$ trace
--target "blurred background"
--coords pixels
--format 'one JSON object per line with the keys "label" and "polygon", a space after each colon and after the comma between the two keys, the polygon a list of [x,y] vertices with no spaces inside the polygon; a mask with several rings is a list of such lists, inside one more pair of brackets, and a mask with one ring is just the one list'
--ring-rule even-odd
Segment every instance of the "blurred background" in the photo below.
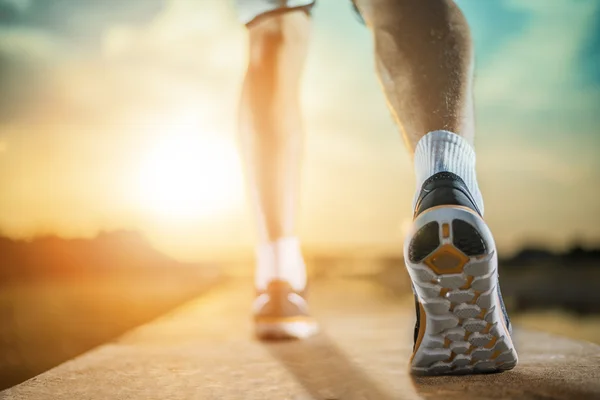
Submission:
{"label": "blurred background", "polygon": [[[246,57],[246,31],[237,21],[233,2],[216,0],[0,0],[0,389],[19,383],[174,307],[229,276],[248,276],[252,273],[253,219],[246,201],[235,132],[237,103]],[[495,235],[501,258],[500,280],[516,325],[543,329],[600,343],[600,14],[600,2],[560,0],[458,0],[471,25],[476,49],[476,87],[478,174],[486,204],[486,217]],[[414,182],[411,160],[390,117],[375,75],[370,34],[353,13],[349,1],[322,1],[314,9],[314,34],[304,81],[303,102],[308,134],[299,232],[312,276],[380,280],[385,288],[409,299],[411,286],[403,267],[401,242],[411,217]]]}

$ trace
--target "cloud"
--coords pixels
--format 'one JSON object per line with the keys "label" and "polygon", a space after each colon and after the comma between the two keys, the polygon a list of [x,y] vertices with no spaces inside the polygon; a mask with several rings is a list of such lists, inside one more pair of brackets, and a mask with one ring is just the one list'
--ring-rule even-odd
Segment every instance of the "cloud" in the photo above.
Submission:
{"label": "cloud", "polygon": [[526,14],[526,22],[519,35],[511,36],[492,53],[486,55],[485,63],[480,63],[476,74],[475,95],[478,134],[477,141],[480,181],[486,200],[487,217],[501,243],[518,245],[524,236],[540,237],[556,245],[568,243],[576,235],[594,238],[600,237],[600,208],[595,200],[600,194],[600,189],[595,182],[600,182],[600,160],[597,155],[600,138],[597,134],[600,118],[597,108],[600,103],[600,84],[586,84],[584,62],[589,41],[593,34],[600,3],[595,1],[523,1],[511,0],[504,3],[510,12]]}
{"label": "cloud", "polygon": [[218,0],[204,1],[205,9],[193,1],[169,1],[159,14],[142,24],[132,21],[106,26],[98,35],[99,46],[82,49],[49,28],[34,28],[27,24],[0,28],[4,34],[0,36],[0,69],[3,88],[0,111],[0,138],[11,146],[0,159],[0,222],[4,230],[13,234],[30,234],[42,226],[54,226],[59,233],[76,234],[110,226],[136,225],[135,215],[125,195],[131,185],[127,171],[134,169],[144,151],[158,136],[167,137],[179,128],[181,115],[198,118],[198,135],[220,134],[233,137],[234,118],[245,53],[242,27],[235,21],[228,6]]}
{"label": "cloud", "polygon": [[[20,24],[0,28],[0,70],[3,90],[0,111],[2,143],[11,144],[0,158],[2,165],[20,168],[0,168],[2,224],[16,232],[31,231],[42,221],[52,221],[72,233],[64,214],[74,214],[71,227],[135,223],[127,218],[121,193],[127,191],[124,174],[155,135],[168,135],[177,128],[180,114],[197,116],[200,134],[235,135],[235,117],[246,52],[244,30],[237,21],[230,3],[219,0],[173,0],[164,2],[137,0],[123,2],[118,16],[112,1],[72,1],[61,26],[55,2],[40,0],[23,9]],[[509,7],[510,16],[520,15],[518,31],[500,31],[478,72],[475,92],[478,111],[478,153],[489,214],[503,241],[516,237],[529,228],[565,221],[564,229],[555,233],[563,238],[575,231],[598,232],[598,225],[582,214],[569,223],[573,203],[584,209],[594,210],[594,189],[584,181],[598,178],[592,136],[584,136],[599,124],[595,113],[590,112],[599,86],[580,86],[578,56],[589,32],[597,2],[527,2],[496,3]],[[371,38],[367,29],[355,21],[348,3],[321,2],[315,11],[315,30],[305,77],[304,103],[307,129],[306,187],[303,195],[309,236],[325,242],[330,238],[381,241],[390,238],[403,214],[409,216],[413,178],[410,161],[391,119],[374,72]],[[239,221],[219,227],[228,235],[239,236]],[[324,220],[339,221],[326,231],[317,223]],[[32,192],[24,193],[20,182],[27,182]],[[537,206],[540,198],[548,200],[545,208]]]}
{"label": "cloud", "polygon": [[600,86],[595,85],[582,86],[581,54],[588,42],[589,35],[594,32],[595,16],[600,8],[600,3],[595,1],[555,1],[551,2],[535,0],[523,2],[512,0],[506,3],[508,8],[530,14],[530,20],[521,35],[514,37],[489,58],[485,68],[478,71],[476,83],[476,98],[478,109],[485,119],[496,125],[501,125],[508,135],[519,135],[533,129],[546,135],[564,134],[565,130],[586,131],[595,130],[600,120],[595,111],[600,100]]}
{"label": "cloud", "polygon": [[[600,103],[600,85],[583,85],[582,53],[586,51],[596,21],[594,17],[600,10],[600,3],[595,1],[521,1],[511,0],[504,3],[510,12],[528,13],[527,23],[520,34],[511,38],[493,54],[477,72],[475,90],[478,130],[478,143],[480,166],[492,176],[506,175],[514,181],[541,181],[547,184],[570,189],[571,197],[563,202],[566,211],[569,202],[576,202],[578,194],[591,179],[600,179],[599,162],[595,152],[600,143],[597,131],[600,121],[597,108]],[[525,196],[536,196],[532,193]]]}
{"label": "cloud", "polygon": [[26,62],[39,62],[51,59],[57,59],[64,55],[65,47],[63,41],[46,31],[29,27],[0,27],[0,53],[4,56]]}
{"label": "cloud", "polygon": [[145,23],[160,11],[165,0],[130,0],[122,2],[86,0],[70,0],[62,1],[32,0],[28,1],[18,0],[4,0],[4,3],[0,2],[0,7],[9,8],[0,19],[0,24],[7,26],[29,27],[43,30],[66,37],[74,43],[89,45],[93,44],[99,33],[109,26],[118,23]]}
{"label": "cloud", "polygon": [[[43,27],[35,28],[26,24],[0,28],[0,66],[4,91],[0,100],[3,106],[0,112],[0,122],[6,123],[33,116],[39,120],[69,115],[69,123],[90,117],[97,124],[94,113],[102,112],[108,122],[117,114],[123,115],[128,111],[177,107],[182,101],[204,103],[219,110],[224,109],[210,104],[210,97],[222,97],[220,92],[237,90],[237,84],[242,74],[242,65],[245,53],[243,45],[242,27],[231,17],[231,8],[221,1],[211,0],[200,2],[188,0],[172,0],[165,3],[161,11],[141,25],[136,18],[130,18],[128,22],[107,25],[96,35],[93,30],[81,32],[83,36],[97,35],[98,47],[88,46],[83,52],[66,37]],[[74,6],[71,14],[86,15],[99,6],[94,2],[84,2],[87,6]]]}
{"label": "cloud", "polygon": [[23,12],[29,8],[32,2],[32,0],[0,0],[0,5],[6,5],[11,7],[15,9],[19,12]]}

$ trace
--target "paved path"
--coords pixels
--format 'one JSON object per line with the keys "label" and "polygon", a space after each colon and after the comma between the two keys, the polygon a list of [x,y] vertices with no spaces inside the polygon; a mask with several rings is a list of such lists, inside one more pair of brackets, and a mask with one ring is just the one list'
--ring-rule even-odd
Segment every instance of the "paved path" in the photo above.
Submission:
{"label": "paved path", "polygon": [[454,399],[514,398],[519,399],[600,399],[600,346],[535,332],[517,330],[515,334],[521,362],[515,370],[499,374],[456,377],[412,378],[407,367],[412,345],[413,311],[408,297],[399,299],[374,283],[366,281],[319,282],[313,286],[311,304],[324,329],[322,334],[303,342],[259,343],[252,338],[248,313],[252,290],[247,282],[232,282],[219,287],[163,317],[123,336],[119,340],[100,347],[11,389],[0,393],[0,399],[108,400],[129,399],[149,400],[184,399],[324,399],[329,400],[372,399],[376,400],[433,398]]}

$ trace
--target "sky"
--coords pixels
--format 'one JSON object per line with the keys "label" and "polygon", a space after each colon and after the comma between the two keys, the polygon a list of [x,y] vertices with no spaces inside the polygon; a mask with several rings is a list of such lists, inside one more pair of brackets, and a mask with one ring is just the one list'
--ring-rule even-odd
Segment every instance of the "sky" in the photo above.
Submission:
{"label": "sky", "polygon": [[[193,260],[253,245],[254,221],[246,200],[235,135],[238,98],[247,55],[245,28],[238,23],[233,2],[218,0],[0,0],[0,233],[19,238],[51,233],[67,237],[92,236],[101,230],[130,229],[140,230],[159,248],[180,259]],[[477,169],[489,223],[500,249],[509,253],[531,243],[562,250],[577,241],[589,244],[600,243],[600,24],[600,3],[596,0],[458,0],[471,26],[476,51],[475,85]],[[411,218],[414,187],[413,165],[387,108],[375,74],[372,36],[354,15],[349,1],[320,1],[313,11],[314,29],[303,85],[302,103],[307,133],[299,234],[306,246],[318,248],[380,247],[400,252],[403,232]]]}

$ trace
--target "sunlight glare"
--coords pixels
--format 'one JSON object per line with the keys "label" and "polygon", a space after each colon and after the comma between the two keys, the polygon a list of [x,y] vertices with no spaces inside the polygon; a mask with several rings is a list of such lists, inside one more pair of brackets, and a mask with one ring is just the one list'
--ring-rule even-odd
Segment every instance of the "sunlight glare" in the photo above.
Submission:
{"label": "sunlight glare", "polygon": [[142,162],[139,180],[139,191],[141,205],[156,216],[172,220],[183,220],[188,221],[203,220],[220,216],[231,210],[242,201],[243,194],[240,165],[235,145],[224,137],[213,134],[206,134],[184,126],[177,132],[170,131],[157,142],[146,155]]}

